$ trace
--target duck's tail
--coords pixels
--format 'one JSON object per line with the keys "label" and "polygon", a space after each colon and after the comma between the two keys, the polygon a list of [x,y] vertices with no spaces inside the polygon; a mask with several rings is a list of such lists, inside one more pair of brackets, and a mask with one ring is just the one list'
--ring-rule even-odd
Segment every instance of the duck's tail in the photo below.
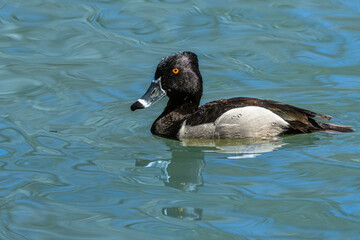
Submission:
{"label": "duck's tail", "polygon": [[320,130],[321,132],[334,133],[339,133],[354,132],[354,129],[352,127],[348,126],[339,125],[335,124],[319,123],[320,127],[321,125],[322,130]]}

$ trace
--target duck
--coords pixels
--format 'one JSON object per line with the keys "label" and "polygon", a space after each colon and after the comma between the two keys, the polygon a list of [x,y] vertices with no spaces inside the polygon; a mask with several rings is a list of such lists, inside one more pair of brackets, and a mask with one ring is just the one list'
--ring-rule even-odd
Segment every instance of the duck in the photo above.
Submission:
{"label": "duck", "polygon": [[315,116],[328,120],[333,118],[329,115],[324,115],[276,101],[246,97],[238,97],[213,101],[200,106],[200,102],[203,92],[203,82],[199,67],[198,56],[189,50],[172,54],[162,59],[156,69],[154,78],[145,94],[129,107],[133,111],[149,107],[164,97],[168,96],[168,101],[164,110],[151,126],[151,133],[161,137],[178,140],[187,139],[221,139],[270,138],[288,135],[317,132],[340,133],[354,131],[352,127],[326,123],[316,120]]}

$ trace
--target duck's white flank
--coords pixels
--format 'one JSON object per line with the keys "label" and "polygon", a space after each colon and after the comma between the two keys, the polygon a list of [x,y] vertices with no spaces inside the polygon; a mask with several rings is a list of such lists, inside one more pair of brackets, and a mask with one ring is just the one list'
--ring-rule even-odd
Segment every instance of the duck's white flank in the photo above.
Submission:
{"label": "duck's white flank", "polygon": [[190,138],[216,139],[235,138],[266,138],[276,136],[282,133],[289,125],[286,121],[279,116],[268,109],[256,106],[246,106],[248,107],[235,108],[228,111],[223,114],[212,123],[208,123],[195,126],[186,125],[186,121],[185,120],[178,134],[179,139]]}

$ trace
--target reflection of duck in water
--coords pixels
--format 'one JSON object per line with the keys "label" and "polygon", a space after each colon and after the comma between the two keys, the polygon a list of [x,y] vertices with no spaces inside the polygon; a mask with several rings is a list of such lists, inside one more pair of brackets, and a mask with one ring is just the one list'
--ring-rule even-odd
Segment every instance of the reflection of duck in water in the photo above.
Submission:
{"label": "reflection of duck in water", "polygon": [[136,166],[151,167],[155,167],[162,170],[163,174],[160,178],[166,186],[168,186],[188,192],[193,192],[197,191],[198,187],[203,185],[202,171],[205,167],[204,152],[214,152],[229,153],[228,158],[245,158],[254,157],[262,153],[270,152],[284,145],[280,139],[248,139],[224,139],[220,140],[200,139],[185,139],[180,143],[188,148],[183,148],[176,142],[165,142],[170,148],[172,156],[170,160],[158,160],[154,161],[137,159],[135,164]]}
{"label": "reflection of duck in water", "polygon": [[229,158],[245,158],[254,157],[262,153],[271,152],[284,145],[281,139],[275,138],[271,139],[251,138],[246,138],[242,139],[182,139],[182,145],[187,146],[212,147],[209,151],[214,152],[227,153],[232,154],[236,154],[236,156],[229,156]]}
{"label": "reflection of duck in water", "polygon": [[203,210],[199,208],[187,207],[169,207],[167,208],[163,208],[162,211],[163,215],[186,220],[201,220]]}
{"label": "reflection of duck in water", "polygon": [[199,106],[203,88],[202,83],[202,78],[199,69],[197,56],[191,52],[180,52],[165,58],[160,62],[156,70],[155,77],[146,94],[131,106],[131,110],[141,109],[151,105],[166,95],[170,98],[164,111],[156,120],[153,124],[151,130],[153,134],[167,138],[178,139],[192,138],[213,139],[247,138],[267,138],[287,134],[307,133],[316,132],[350,132],[354,130],[351,127],[329,124],[316,121],[313,117],[320,117],[330,120],[331,116],[319,114],[303,109],[273,101],[250,98],[235,98],[220,100],[208,103],[200,107]]}
{"label": "reflection of duck in water", "polygon": [[[155,161],[143,160],[136,160],[136,166],[151,167],[159,168],[163,171],[163,175],[159,177],[164,183],[167,186],[187,192],[196,192],[199,186],[203,186],[203,181],[202,172],[205,166],[204,153],[200,148],[188,147],[190,148],[184,148],[176,142],[165,142],[170,147],[172,156],[170,160],[159,160]],[[187,220],[201,220],[203,209],[189,206],[170,206],[162,208],[162,214],[166,216]]]}
{"label": "reflection of duck in water", "polygon": [[200,149],[188,148],[186,150],[176,147],[174,143],[171,147],[172,158],[169,160],[160,160],[156,161],[140,160],[136,160],[136,166],[155,167],[160,168],[164,174],[160,177],[164,182],[165,185],[182,190],[188,192],[192,192],[196,191],[199,186],[203,185],[203,178],[201,173],[205,165],[204,157],[204,153]]}
{"label": "reflection of duck in water", "polygon": [[[205,166],[205,154],[204,150],[209,151],[218,151],[230,153],[236,153],[234,154],[229,154],[229,157],[239,157],[237,156],[249,157],[261,153],[274,150],[276,147],[280,147],[283,143],[279,142],[274,143],[263,140],[250,142],[248,138],[246,142],[244,139],[242,141],[238,140],[235,141],[227,140],[220,141],[190,140],[182,142],[182,144],[187,144],[188,148],[183,148],[178,142],[170,141],[166,141],[166,145],[170,146],[171,159],[167,160],[155,160],[157,161],[141,160],[137,159],[135,165],[141,167],[155,167],[161,169],[163,173],[160,178],[164,183],[167,186],[187,192],[196,192],[200,186],[202,186],[204,181],[203,179],[202,172]],[[203,209],[190,206],[175,205],[162,208],[162,214],[166,216],[187,220],[201,220],[202,218]]]}

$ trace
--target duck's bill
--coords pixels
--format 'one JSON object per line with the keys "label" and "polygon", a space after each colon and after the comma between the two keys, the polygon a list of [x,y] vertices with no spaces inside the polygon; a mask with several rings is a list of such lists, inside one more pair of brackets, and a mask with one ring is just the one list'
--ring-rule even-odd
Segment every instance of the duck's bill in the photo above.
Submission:
{"label": "duck's bill", "polygon": [[165,91],[162,89],[161,84],[161,78],[157,78],[159,79],[154,79],[151,83],[150,87],[149,88],[145,94],[133,104],[130,107],[132,111],[135,111],[137,109],[142,109],[150,106],[158,101],[166,95]]}

